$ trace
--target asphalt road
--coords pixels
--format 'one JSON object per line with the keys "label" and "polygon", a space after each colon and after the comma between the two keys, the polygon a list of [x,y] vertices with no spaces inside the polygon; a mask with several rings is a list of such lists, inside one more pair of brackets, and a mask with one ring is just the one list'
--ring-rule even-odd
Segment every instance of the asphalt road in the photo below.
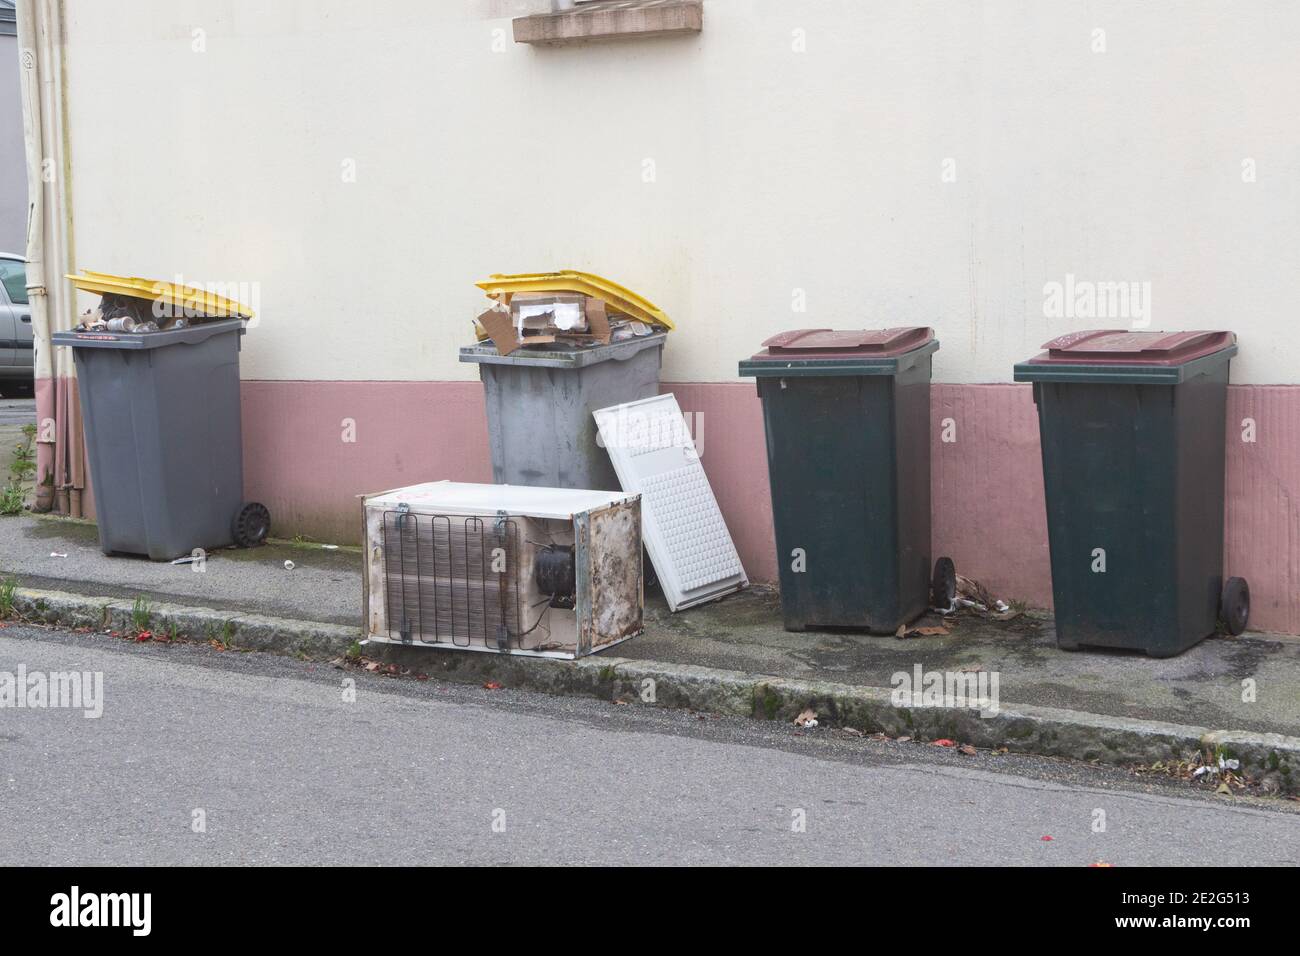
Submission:
{"label": "asphalt road", "polygon": [[[203,645],[166,646],[10,625],[0,631],[0,673],[86,671],[103,673],[103,716],[88,720],[79,709],[0,709],[0,864],[374,864],[378,863],[853,864],[1296,864],[1300,859],[1300,803],[1276,799],[1230,800],[1175,781],[1152,782],[1121,771],[1007,754],[964,756],[926,744],[870,741],[825,728],[799,732],[794,727],[603,702],[380,676],[257,654],[222,653]],[[355,701],[344,700],[343,679],[355,678]],[[1103,833],[1093,828],[1100,809],[1106,815]]]}

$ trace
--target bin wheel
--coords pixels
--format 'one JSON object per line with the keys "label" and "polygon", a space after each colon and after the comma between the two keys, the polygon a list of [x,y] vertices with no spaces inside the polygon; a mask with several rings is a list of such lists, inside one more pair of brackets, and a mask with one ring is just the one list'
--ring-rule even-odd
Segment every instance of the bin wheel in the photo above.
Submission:
{"label": "bin wheel", "polygon": [[956,596],[956,575],[954,563],[950,557],[942,556],[936,560],[933,571],[931,586],[931,607],[946,609],[951,607]]}
{"label": "bin wheel", "polygon": [[1250,604],[1250,596],[1249,587],[1245,579],[1240,577],[1232,577],[1227,579],[1223,586],[1220,603],[1220,616],[1230,634],[1234,636],[1240,635],[1245,629],[1249,618]]}
{"label": "bin wheel", "polygon": [[270,511],[262,504],[254,501],[244,504],[236,516],[233,525],[233,535],[235,543],[241,548],[251,548],[263,544],[270,531]]}

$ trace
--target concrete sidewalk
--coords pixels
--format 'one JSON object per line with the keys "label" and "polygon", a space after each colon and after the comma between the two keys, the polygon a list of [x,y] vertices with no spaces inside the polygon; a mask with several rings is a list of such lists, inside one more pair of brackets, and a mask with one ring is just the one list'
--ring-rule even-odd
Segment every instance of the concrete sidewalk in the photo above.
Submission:
{"label": "concrete sidewalk", "polygon": [[[97,529],[91,522],[27,515],[0,519],[0,576],[12,576],[26,586],[122,598],[145,594],[158,601],[361,627],[361,555],[359,549],[324,550],[318,546],[277,543],[253,550],[229,549],[211,552],[203,572],[196,572],[191,565],[174,565],[137,558],[105,555],[99,550]],[[296,566],[291,572],[284,567],[285,560],[292,560]]]}
{"label": "concrete sidewalk", "polygon": [[[1165,752],[1177,741],[1235,732],[1300,739],[1300,638],[1250,632],[1238,638],[1214,637],[1174,659],[1157,660],[1126,652],[1062,652],[1055,647],[1051,616],[1032,612],[1005,624],[964,617],[951,622],[950,635],[901,639],[846,632],[788,633],[781,628],[778,596],[758,586],[721,601],[671,615],[658,595],[648,595],[644,635],[583,662],[532,662],[479,653],[373,646],[367,653],[418,670],[466,680],[495,675],[560,692],[615,694],[631,680],[614,681],[615,673],[673,676],[682,687],[677,702],[700,708],[778,717],[807,697],[824,697],[822,718],[846,723],[849,697],[873,702],[859,722],[886,727],[890,680],[897,672],[973,670],[999,674],[1001,707],[1047,718],[1054,728],[1026,749],[1123,762]],[[338,653],[358,638],[361,619],[361,554],[354,549],[323,550],[318,545],[280,543],[250,551],[230,550],[211,553],[205,570],[100,554],[94,526],[60,519],[26,516],[0,520],[0,575],[28,588],[70,592],[99,599],[90,610],[121,617],[136,595],[146,595],[157,608],[212,608],[206,616],[176,620],[220,623],[230,635],[243,628],[246,646],[283,652]],[[1006,723],[959,724],[930,721],[934,734],[993,738]],[[1098,753],[1097,741],[1127,726],[1159,743]],[[1085,744],[1052,742],[1073,719],[1072,714],[1094,727]],[[86,623],[86,602],[48,598],[45,605],[63,602]],[[1243,701],[1243,681],[1254,680],[1254,700]],[[897,726],[922,728],[915,712]],[[760,686],[764,701],[749,700]]]}

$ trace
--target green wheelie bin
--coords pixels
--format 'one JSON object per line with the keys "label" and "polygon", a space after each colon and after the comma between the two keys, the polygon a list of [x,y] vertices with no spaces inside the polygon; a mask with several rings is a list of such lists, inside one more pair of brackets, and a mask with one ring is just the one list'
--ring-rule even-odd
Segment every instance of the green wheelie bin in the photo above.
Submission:
{"label": "green wheelie bin", "polygon": [[1015,366],[1014,380],[1031,383],[1039,417],[1057,640],[1061,648],[1099,647],[1138,650],[1156,658],[1174,656],[1213,633],[1219,618],[1233,635],[1245,629],[1249,613],[1249,590],[1244,578],[1223,578],[1226,401],[1230,359],[1237,351],[1234,333],[1223,331],[1181,332],[1094,330],[1070,333],[1045,344],[1043,353]]}
{"label": "green wheelie bin", "polygon": [[853,331],[793,330],[766,340],[762,351],[739,364],[740,375],[754,377],[763,408],[784,624],[787,630],[842,627],[892,634],[934,605],[949,607],[955,595],[954,563],[945,556],[931,565],[930,456],[930,395],[931,357],[939,345],[928,327]]}

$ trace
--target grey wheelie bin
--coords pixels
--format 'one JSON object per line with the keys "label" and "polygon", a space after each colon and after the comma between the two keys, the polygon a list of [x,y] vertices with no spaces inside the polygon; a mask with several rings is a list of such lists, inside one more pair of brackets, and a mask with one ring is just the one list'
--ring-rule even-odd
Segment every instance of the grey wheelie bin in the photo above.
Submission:
{"label": "grey wheelie bin", "polygon": [[1039,417],[1057,640],[1068,651],[1087,646],[1137,650],[1158,658],[1176,655],[1214,632],[1219,617],[1233,635],[1245,629],[1249,612],[1249,590],[1244,578],[1223,578],[1226,401],[1230,359],[1237,351],[1234,334],[1224,331],[1179,332],[1098,330],[1070,333],[1046,344],[1044,353],[1015,366],[1014,380],[1032,382]]}
{"label": "grey wheelie bin", "polygon": [[931,564],[930,427],[931,358],[939,344],[928,327],[906,327],[877,330],[837,331],[822,329],[786,331],[764,342],[764,350],[739,364],[740,375],[755,377],[763,407],[784,625],[790,631],[830,627],[852,627],[889,635],[933,606],[949,607],[956,593],[953,562],[945,556]]}
{"label": "grey wheelie bin", "polygon": [[593,415],[594,410],[659,395],[661,356],[666,334],[661,332],[607,345],[581,346],[560,344],[516,350],[503,357],[491,341],[460,349],[460,362],[478,364],[485,392],[489,440],[494,483],[502,484],[618,491],[622,488],[606,451],[599,446]]}
{"label": "grey wheelie bin", "polygon": [[239,385],[239,353],[243,321],[223,318],[177,329],[147,332],[71,331],[54,333],[53,344],[73,347],[101,547],[105,553],[142,554],[156,560],[169,560],[203,549],[260,544],[269,530],[270,518],[265,506],[242,501],[243,482]]}

